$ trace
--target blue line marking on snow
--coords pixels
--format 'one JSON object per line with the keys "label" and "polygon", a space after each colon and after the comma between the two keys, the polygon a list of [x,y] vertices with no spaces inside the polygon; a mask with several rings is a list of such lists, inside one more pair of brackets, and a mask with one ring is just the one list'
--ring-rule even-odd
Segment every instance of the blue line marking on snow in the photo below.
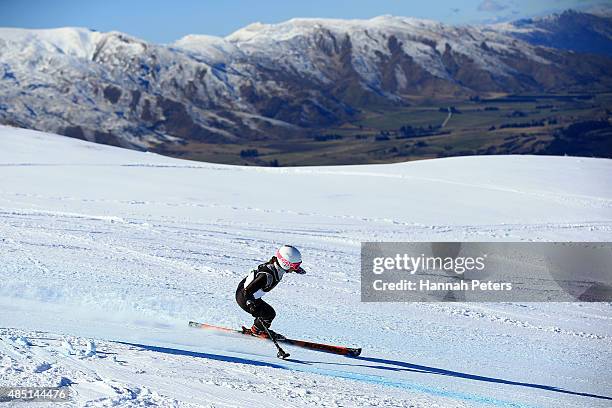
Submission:
{"label": "blue line marking on snow", "polygon": [[370,383],[424,393],[431,395],[495,406],[507,408],[536,408],[530,405],[500,400],[495,398],[439,389],[422,385],[399,379],[391,379],[375,375],[357,373],[346,371],[312,367],[311,363],[288,359],[283,363],[272,363],[252,359],[172,348],[117,341],[116,343],[139,348],[149,351],[176,355],[180,355],[226,362],[251,365],[256,366],[276,368],[309,373]]}
{"label": "blue line marking on snow", "polygon": [[444,390],[417,384],[405,380],[397,379],[391,379],[375,375],[365,374],[314,367],[310,368],[305,368],[305,366],[294,366],[286,368],[296,371],[306,372],[335,377],[382,385],[397,388],[424,393],[431,395],[495,406],[507,408],[535,408],[537,406],[501,400],[495,398],[453,391]]}
{"label": "blue line marking on snow", "polygon": [[384,364],[386,366],[376,366],[376,368],[394,371],[400,371],[404,370],[409,371],[448,376],[478,381],[516,386],[537,389],[578,396],[607,400],[612,400],[612,397],[583,392],[572,391],[552,386],[534,383],[529,383],[484,376],[427,366],[402,361],[360,356],[352,359],[368,362]]}

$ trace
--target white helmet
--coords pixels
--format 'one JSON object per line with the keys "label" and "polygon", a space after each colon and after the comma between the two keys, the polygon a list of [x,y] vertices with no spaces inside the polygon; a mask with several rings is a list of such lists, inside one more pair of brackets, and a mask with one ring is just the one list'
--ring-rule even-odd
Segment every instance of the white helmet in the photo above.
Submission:
{"label": "white helmet", "polygon": [[278,263],[284,270],[289,271],[296,271],[300,269],[300,265],[302,261],[301,253],[298,249],[292,246],[288,245],[284,245],[277,250],[276,255]]}

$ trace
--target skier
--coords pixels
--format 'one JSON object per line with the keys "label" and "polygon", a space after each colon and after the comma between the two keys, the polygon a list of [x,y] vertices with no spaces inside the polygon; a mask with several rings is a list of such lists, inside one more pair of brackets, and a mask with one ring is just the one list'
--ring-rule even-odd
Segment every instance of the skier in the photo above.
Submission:
{"label": "skier", "polygon": [[292,272],[305,275],[306,271],[301,266],[302,259],[299,249],[289,245],[284,245],[277,250],[276,255],[271,258],[268,262],[261,264],[250,272],[239,284],[236,293],[236,301],[241,308],[252,315],[255,319],[251,332],[256,335],[265,334],[266,330],[273,336],[280,338],[284,337],[268,329],[276,315],[275,310],[267,303],[260,298],[272,290],[281,280],[284,274]]}

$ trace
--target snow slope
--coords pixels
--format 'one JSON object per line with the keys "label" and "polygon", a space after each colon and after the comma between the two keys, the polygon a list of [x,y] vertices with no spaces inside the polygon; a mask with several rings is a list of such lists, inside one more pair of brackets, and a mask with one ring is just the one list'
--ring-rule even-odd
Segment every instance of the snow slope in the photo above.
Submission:
{"label": "snow slope", "polygon": [[[359,242],[366,240],[578,240],[609,241],[612,236],[612,161],[564,157],[501,156],[456,158],[387,165],[298,168],[252,168],[188,162],[21,129],[0,126],[0,385],[72,385],[75,406],[391,406],[602,407],[611,405],[612,313],[610,304],[562,303],[494,304],[371,304],[359,302]],[[279,361],[269,342],[187,328],[190,319],[236,327],[250,321],[233,301],[235,286],[248,270],[269,257],[276,246],[289,241],[303,250],[308,275],[289,275],[267,299],[279,311],[274,329],[296,338],[364,347],[362,358],[352,359],[293,348],[291,360]],[[299,192],[280,194],[288,180],[302,186]]]}

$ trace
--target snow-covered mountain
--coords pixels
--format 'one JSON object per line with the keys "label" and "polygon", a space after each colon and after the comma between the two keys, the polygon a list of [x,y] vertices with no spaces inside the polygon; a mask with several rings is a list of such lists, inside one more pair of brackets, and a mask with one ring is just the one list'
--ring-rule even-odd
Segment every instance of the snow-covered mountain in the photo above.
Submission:
{"label": "snow-covered mountain", "polygon": [[[609,241],[612,237],[612,159],[530,156],[489,156],[440,159],[401,164],[295,168],[263,168],[190,162],[32,131],[0,126],[0,386],[68,386],[74,395],[69,407],[123,407],[146,406],[179,407],[454,407],[530,408],[609,407],[612,396],[610,303],[365,303],[360,301],[360,241]],[[234,327],[252,322],[233,300],[236,286],[245,274],[285,242],[302,248],[307,275],[288,274],[266,299],[278,312],[273,328],[291,337],[363,347],[361,358],[350,358],[291,347],[290,360],[279,360],[271,342],[187,328],[189,318]],[[301,188],[294,200],[271,199],[265,192],[289,181]]]}
{"label": "snow-covered mountain", "polygon": [[538,18],[524,19],[509,23],[496,25],[496,29],[500,30],[535,45],[540,45],[559,49],[572,50],[577,52],[598,54],[612,57],[612,8],[603,10],[608,12],[586,13],[569,10],[560,13]]}
{"label": "snow-covered mountain", "polygon": [[[343,123],[365,107],[401,104],[420,98],[441,98],[491,92],[592,91],[611,88],[610,59],[602,56],[586,55],[531,44],[537,41],[505,26],[456,26],[411,18],[383,16],[367,20],[294,19],[278,24],[252,24],[224,38],[192,34],[170,45],[151,44],[118,32],[103,33],[77,28],[42,30],[0,29],[0,122],[49,131],[104,143],[143,148],[171,142],[196,141],[219,143],[252,138],[286,138],[310,128]],[[553,29],[562,32],[566,24],[556,24]]]}

